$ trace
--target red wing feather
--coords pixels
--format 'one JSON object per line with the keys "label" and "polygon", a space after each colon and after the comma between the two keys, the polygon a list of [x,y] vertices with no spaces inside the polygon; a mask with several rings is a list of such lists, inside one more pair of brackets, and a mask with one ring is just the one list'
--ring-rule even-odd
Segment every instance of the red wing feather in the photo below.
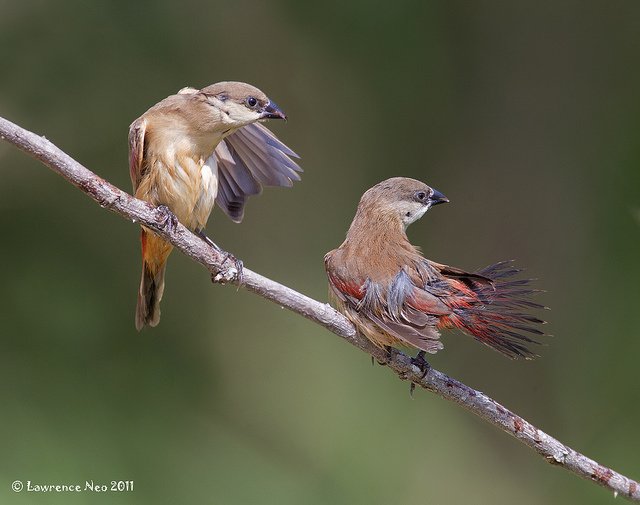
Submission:
{"label": "red wing feather", "polygon": [[427,290],[414,287],[412,294],[407,299],[407,304],[422,313],[435,316],[443,316],[451,313],[451,307],[444,303],[441,298],[427,291]]}
{"label": "red wing feather", "polygon": [[328,277],[331,285],[334,289],[338,291],[343,295],[352,299],[359,300],[363,299],[364,293],[363,289],[362,284],[350,283],[328,272]]}

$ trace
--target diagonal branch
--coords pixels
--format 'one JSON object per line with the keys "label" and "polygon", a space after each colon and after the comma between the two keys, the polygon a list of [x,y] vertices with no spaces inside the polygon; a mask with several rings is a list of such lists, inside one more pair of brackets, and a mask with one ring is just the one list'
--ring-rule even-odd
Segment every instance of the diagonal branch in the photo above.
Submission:
{"label": "diagonal branch", "polygon": [[[640,502],[640,484],[608,468],[585,456],[545,433],[483,393],[469,387],[439,371],[432,369],[423,377],[420,369],[411,363],[410,357],[394,349],[389,356],[357,333],[353,325],[343,316],[328,305],[317,301],[245,268],[243,274],[242,286],[323,326],[386,365],[402,379],[407,380],[448,400],[453,401],[530,447],[552,464],[558,465],[581,477],[591,481],[632,501]],[[205,267],[213,274],[228,274],[224,267],[225,254],[215,250],[181,224],[174,227],[167,222],[165,214],[147,203],[131,196],[90,171],[47,140],[0,117],[0,137],[36,158],[77,187],[102,206],[130,220],[143,224],[160,235],[188,256]]]}

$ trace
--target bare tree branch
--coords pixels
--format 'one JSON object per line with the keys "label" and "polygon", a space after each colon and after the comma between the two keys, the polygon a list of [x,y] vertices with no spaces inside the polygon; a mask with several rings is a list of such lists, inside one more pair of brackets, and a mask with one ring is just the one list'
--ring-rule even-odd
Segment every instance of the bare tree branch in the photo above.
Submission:
{"label": "bare tree branch", "polygon": [[[358,334],[350,322],[327,304],[319,302],[245,268],[242,286],[323,326],[386,365],[402,379],[407,380],[448,400],[453,401],[517,439],[540,454],[549,463],[560,466],[577,475],[630,500],[640,502],[640,484],[606,467],[576,451],[540,430],[483,393],[469,387],[439,371],[432,369],[423,377],[420,369],[411,363],[410,357],[394,349],[389,356]],[[219,274],[223,277],[232,277],[224,265],[225,256],[212,248],[181,224],[173,227],[162,212],[145,202],[134,198],[90,171],[47,140],[0,117],[0,137],[38,159],[88,195],[100,205],[128,219],[145,225],[163,237],[186,255],[207,268],[212,275]]]}

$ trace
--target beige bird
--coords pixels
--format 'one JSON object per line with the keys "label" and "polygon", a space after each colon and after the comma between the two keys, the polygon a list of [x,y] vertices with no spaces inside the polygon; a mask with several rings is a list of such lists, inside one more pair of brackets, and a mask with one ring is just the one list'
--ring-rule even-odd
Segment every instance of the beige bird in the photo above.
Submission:
{"label": "beige bird", "polygon": [[[261,192],[263,185],[290,187],[299,177],[300,168],[293,159],[298,155],[277,139],[274,134],[257,122],[269,119],[286,119],[285,115],[263,92],[251,85],[239,82],[220,82],[201,89],[185,88],[156,104],[131,124],[129,134],[130,173],[135,196],[156,206],[164,206],[173,213],[182,224],[205,238],[203,230],[215,203],[236,223],[242,220],[247,197]],[[173,246],[143,226],[141,236],[143,264],[135,318],[136,329],[141,330],[145,325],[156,326],[160,318],[160,303],[164,289],[164,276],[167,259]]]}

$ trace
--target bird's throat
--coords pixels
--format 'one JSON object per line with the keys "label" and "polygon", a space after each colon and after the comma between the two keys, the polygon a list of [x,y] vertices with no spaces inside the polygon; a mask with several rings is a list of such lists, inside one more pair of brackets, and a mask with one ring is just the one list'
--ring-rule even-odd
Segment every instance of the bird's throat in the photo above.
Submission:
{"label": "bird's throat", "polygon": [[363,278],[370,278],[375,281],[394,277],[403,265],[411,264],[419,253],[407,238],[402,222],[398,218],[387,221],[377,219],[372,222],[364,223],[356,218],[350,228],[345,241],[341,247],[346,257],[356,264],[351,266],[355,271],[359,271]]}

